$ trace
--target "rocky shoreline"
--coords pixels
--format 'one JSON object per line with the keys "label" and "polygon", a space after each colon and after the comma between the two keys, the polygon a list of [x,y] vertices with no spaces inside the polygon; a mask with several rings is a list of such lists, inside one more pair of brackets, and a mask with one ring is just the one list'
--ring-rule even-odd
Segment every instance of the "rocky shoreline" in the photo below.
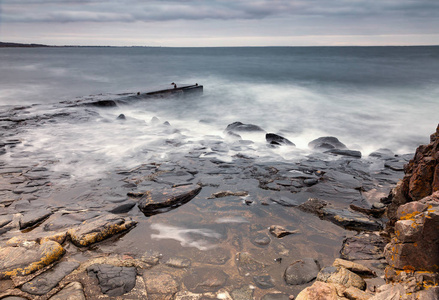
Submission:
{"label": "rocky shoreline", "polygon": [[[292,299],[382,299],[400,299],[396,295],[410,299],[437,299],[437,253],[438,153],[438,131],[432,136],[430,145],[419,147],[415,155],[395,155],[389,150],[381,149],[364,158],[359,151],[349,149],[335,137],[324,137],[310,142],[311,152],[295,162],[261,161],[243,154],[252,143],[240,136],[249,132],[265,135],[268,148],[295,147],[293,142],[278,134],[266,132],[259,126],[237,122],[228,125],[223,132],[226,139],[209,137],[195,144],[182,138],[174,139],[178,129],[154,119],[147,125],[174,134],[172,139],[166,138],[165,143],[177,149],[191,144],[191,150],[166,161],[150,161],[128,170],[117,169],[101,179],[64,184],[70,175],[56,171],[57,162],[44,156],[30,164],[21,164],[28,155],[21,135],[35,127],[71,123],[78,118],[86,122],[104,110],[118,109],[113,106],[102,108],[77,102],[63,104],[52,113],[32,113],[32,107],[12,107],[0,113],[0,124],[3,129],[0,146],[0,299]],[[230,161],[220,159],[224,153],[235,152]],[[388,194],[403,176],[404,164],[406,174],[403,180]],[[116,118],[110,122],[126,122]]]}

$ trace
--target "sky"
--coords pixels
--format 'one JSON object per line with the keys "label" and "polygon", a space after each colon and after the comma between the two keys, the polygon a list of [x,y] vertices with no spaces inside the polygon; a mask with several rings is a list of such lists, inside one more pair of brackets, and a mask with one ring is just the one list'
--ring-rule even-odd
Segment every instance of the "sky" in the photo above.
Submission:
{"label": "sky", "polygon": [[36,43],[54,45],[94,45],[188,47],[233,46],[344,46],[349,45],[360,46],[383,45],[439,45],[439,0],[227,0],[173,0],[169,1],[129,0],[0,0],[0,42]]}

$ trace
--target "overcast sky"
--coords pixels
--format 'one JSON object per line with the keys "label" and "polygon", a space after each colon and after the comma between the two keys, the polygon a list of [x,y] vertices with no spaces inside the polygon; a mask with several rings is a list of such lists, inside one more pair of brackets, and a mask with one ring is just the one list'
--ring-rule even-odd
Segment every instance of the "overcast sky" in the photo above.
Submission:
{"label": "overcast sky", "polygon": [[60,45],[172,46],[272,46],[359,45],[439,45],[439,0],[243,0],[189,0],[159,1],[137,0],[0,0],[0,41]]}

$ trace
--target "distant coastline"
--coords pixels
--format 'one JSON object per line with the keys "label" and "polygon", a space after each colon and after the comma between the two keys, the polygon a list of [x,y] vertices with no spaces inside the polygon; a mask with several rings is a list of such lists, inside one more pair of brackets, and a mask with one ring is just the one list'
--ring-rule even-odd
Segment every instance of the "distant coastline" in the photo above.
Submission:
{"label": "distant coastline", "polygon": [[54,47],[52,46],[40,44],[26,44],[16,43],[4,42],[0,42],[0,47],[25,47],[29,48],[40,47]]}

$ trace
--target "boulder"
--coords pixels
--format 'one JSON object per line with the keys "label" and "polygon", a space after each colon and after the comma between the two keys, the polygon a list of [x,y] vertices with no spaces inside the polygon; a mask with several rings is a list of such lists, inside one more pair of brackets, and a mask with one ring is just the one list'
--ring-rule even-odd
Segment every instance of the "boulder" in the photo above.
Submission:
{"label": "boulder", "polygon": [[83,290],[83,285],[79,282],[72,282],[67,285],[60,291],[56,294],[49,299],[51,300],[86,300]]}
{"label": "boulder", "polygon": [[278,146],[283,145],[294,146],[296,145],[289,140],[279,135],[272,133],[267,133],[265,137],[268,144]]}
{"label": "boulder", "polygon": [[148,299],[155,300],[153,299],[162,300],[169,300],[174,299],[175,294],[179,291],[179,285],[175,278],[169,274],[161,272],[162,273],[144,271],[143,277],[146,287],[148,295]]}
{"label": "boulder", "polygon": [[21,276],[28,275],[58,260],[64,255],[65,251],[61,245],[53,241],[46,241],[46,242],[39,244],[35,242],[27,242],[20,246],[16,247],[8,247],[0,248],[0,279],[5,278],[9,278],[12,276]]}
{"label": "boulder", "polygon": [[139,201],[138,206],[141,211],[147,216],[149,216],[169,210],[175,208],[184,204],[188,202],[194,198],[201,190],[201,186],[197,185],[189,185],[185,186],[182,186],[169,189],[164,189],[156,191],[147,191],[144,195]]}
{"label": "boulder", "polygon": [[88,246],[94,243],[101,241],[114,235],[118,233],[126,231],[133,227],[137,222],[128,217],[122,217],[112,214],[108,214],[106,215],[89,220],[85,221],[80,225],[68,230],[68,234],[73,244],[80,247]]}
{"label": "boulder", "polygon": [[33,295],[45,295],[50,291],[66,276],[72,272],[79,267],[79,262],[73,262],[65,261],[58,264],[51,269],[39,275],[30,281],[24,284],[21,289],[26,292]]}
{"label": "boulder", "polygon": [[134,288],[136,281],[136,277],[137,273],[136,268],[132,267],[121,267],[105,264],[95,264],[88,267],[87,270],[89,276],[97,278],[100,287],[102,292],[103,293],[111,297],[120,296],[130,291]]}
{"label": "boulder", "polygon": [[319,150],[338,149],[347,149],[346,145],[342,143],[335,137],[328,136],[326,137],[321,137],[316,139],[312,141],[308,144],[308,147],[315,150]]}
{"label": "boulder", "polygon": [[315,279],[318,274],[320,269],[318,265],[314,259],[310,258],[305,258],[303,259],[297,260],[289,265],[284,273],[284,278],[286,283],[290,285],[299,285],[307,283]]}
{"label": "boulder", "polygon": [[250,124],[245,124],[241,122],[235,122],[230,124],[229,124],[226,129],[227,133],[228,131],[235,132],[263,132],[264,130],[260,127],[256,125]]}

